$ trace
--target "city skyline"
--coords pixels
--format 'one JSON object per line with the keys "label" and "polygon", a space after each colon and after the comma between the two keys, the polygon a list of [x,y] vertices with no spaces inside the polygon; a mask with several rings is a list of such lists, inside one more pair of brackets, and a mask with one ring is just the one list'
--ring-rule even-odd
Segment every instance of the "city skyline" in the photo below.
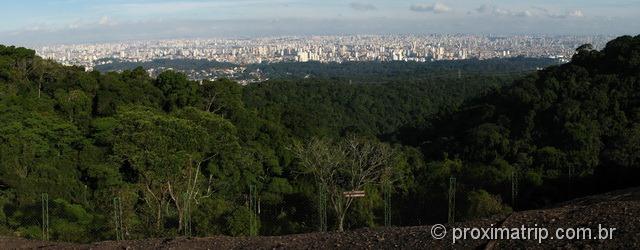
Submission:
{"label": "city skyline", "polygon": [[636,14],[640,9],[640,1],[626,0],[613,1],[577,0],[557,1],[541,0],[533,2],[498,0],[485,1],[467,0],[456,1],[450,0],[430,1],[413,0],[331,1],[281,0],[212,0],[208,1],[142,0],[125,1],[121,0],[94,1],[62,0],[44,1],[27,0],[18,2],[5,3],[0,28],[0,43],[30,46],[35,45],[84,43],[132,40],[191,38],[213,38],[303,35],[386,34],[435,34],[439,33],[494,34],[530,34],[613,35],[632,34],[640,29],[640,18]]}
{"label": "city skyline", "polygon": [[[575,52],[575,48],[587,43],[592,45],[597,49],[602,48],[611,37],[601,36],[504,36],[454,35],[371,35],[341,36],[271,37],[248,39],[181,39],[65,45],[50,45],[34,48],[41,57],[54,60],[66,65],[74,65],[82,67],[89,71],[100,68],[120,70],[117,65],[124,63],[130,65],[140,65],[157,60],[202,60],[208,62],[226,63],[215,66],[202,68],[181,69],[190,79],[197,80],[207,79],[214,80],[220,77],[233,78],[243,84],[266,79],[260,71],[245,73],[246,65],[255,64],[289,62],[310,62],[333,63],[374,61],[384,62],[393,61],[418,62],[429,62],[447,60],[483,59],[520,57],[533,58],[549,58],[561,62],[568,62]],[[152,63],[145,67],[150,74],[155,76],[172,66]],[[240,80],[237,76],[245,77]]]}

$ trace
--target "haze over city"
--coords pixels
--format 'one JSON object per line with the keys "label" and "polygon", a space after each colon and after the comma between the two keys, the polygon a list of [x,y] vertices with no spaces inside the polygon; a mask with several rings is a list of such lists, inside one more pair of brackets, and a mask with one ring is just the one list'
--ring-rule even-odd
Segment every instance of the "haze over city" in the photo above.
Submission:
{"label": "haze over city", "polygon": [[51,1],[27,0],[15,2],[4,3],[0,20],[3,24],[0,28],[0,43],[23,45],[65,44],[131,40],[190,38],[215,38],[299,35],[395,34],[432,34],[436,33],[497,34],[607,35],[616,35],[635,32],[640,29],[640,2],[631,0],[619,1],[572,0],[562,1],[543,0],[526,2],[501,0],[489,1],[464,0],[460,1],[446,0],[435,1],[427,0],[317,1],[295,0],[221,0],[202,1],[146,0],[111,0],[101,1],[55,0]]}

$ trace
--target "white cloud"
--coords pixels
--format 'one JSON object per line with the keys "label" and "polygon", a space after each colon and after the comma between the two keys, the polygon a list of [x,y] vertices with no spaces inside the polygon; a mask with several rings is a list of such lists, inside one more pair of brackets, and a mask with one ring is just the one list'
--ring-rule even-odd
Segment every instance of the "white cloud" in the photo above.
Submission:
{"label": "white cloud", "polygon": [[491,6],[484,4],[474,10],[479,13],[486,13],[490,11],[491,11]]}
{"label": "white cloud", "polygon": [[513,10],[507,9],[495,8],[492,13],[498,16],[505,16],[524,17],[529,17],[533,16],[533,13],[529,10]]}
{"label": "white cloud", "polygon": [[[541,17],[558,18],[583,17],[584,13],[580,10],[569,11],[562,13],[555,12],[545,8],[539,7],[533,7],[529,9],[521,10],[515,10],[502,8],[492,5],[487,5],[485,4],[475,9],[474,8],[475,13],[481,14],[490,14],[496,16],[528,17]],[[474,12],[468,12],[470,14],[474,13]]]}
{"label": "white cloud", "polygon": [[569,18],[577,18],[584,17],[584,13],[580,10],[573,10],[562,13],[551,11],[545,8],[537,7],[535,9],[540,11],[542,15],[551,18],[556,18],[560,19]]}
{"label": "white cloud", "polygon": [[418,12],[432,12],[438,14],[447,12],[452,11],[450,7],[444,4],[437,2],[433,4],[415,4],[410,6],[410,10]]}
{"label": "white cloud", "polygon": [[360,3],[354,2],[350,4],[350,7],[355,10],[362,11],[368,11],[377,10],[377,8],[375,5],[367,3]]}
{"label": "white cloud", "polygon": [[103,16],[103,18],[102,16],[98,22],[99,25],[104,25],[109,26],[117,24],[111,19],[111,18],[107,16]]}
{"label": "white cloud", "polygon": [[136,16],[163,15],[169,14],[188,13],[196,11],[227,10],[248,7],[246,8],[257,9],[266,6],[284,6],[293,0],[218,0],[214,1],[190,0],[180,1],[170,0],[168,1],[134,1],[119,3],[111,3],[103,5],[96,5],[102,12],[104,10],[116,13],[122,13]]}
{"label": "white cloud", "polygon": [[584,13],[580,10],[575,10],[567,12],[567,17],[584,17]]}
{"label": "white cloud", "polygon": [[207,9],[214,8],[218,5],[216,3],[198,2],[192,2],[186,1],[184,2],[177,2],[155,3],[130,3],[115,5],[114,8],[119,10],[125,12],[133,14],[149,14],[147,13],[160,14],[171,13],[188,11],[200,9]]}

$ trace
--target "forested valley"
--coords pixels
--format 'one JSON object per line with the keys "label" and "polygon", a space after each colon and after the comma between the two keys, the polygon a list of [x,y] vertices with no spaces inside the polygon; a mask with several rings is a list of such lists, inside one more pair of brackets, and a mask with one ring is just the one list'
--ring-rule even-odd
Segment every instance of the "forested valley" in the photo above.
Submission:
{"label": "forested valley", "polygon": [[[640,37],[623,36],[611,41],[600,52],[589,45],[580,46],[570,63],[536,70],[522,58],[510,61],[469,61],[442,63],[442,73],[408,74],[396,70],[381,74],[356,74],[356,83],[349,81],[350,69],[338,76],[336,65],[273,65],[277,67],[298,67],[301,76],[315,66],[316,78],[279,78],[246,86],[227,80],[194,82],[181,73],[167,71],[152,79],[142,67],[117,73],[85,72],[83,68],[62,65],[38,57],[33,50],[0,45],[0,234],[41,239],[43,200],[48,200],[50,239],[82,243],[123,237],[129,239],[183,235],[275,235],[389,225],[404,226],[446,222],[449,218],[450,178],[456,179],[454,214],[456,222],[519,210],[544,207],[571,198],[640,184]],[[366,196],[357,198],[343,195],[349,191],[365,191]],[[344,69],[359,68],[356,63]]]}

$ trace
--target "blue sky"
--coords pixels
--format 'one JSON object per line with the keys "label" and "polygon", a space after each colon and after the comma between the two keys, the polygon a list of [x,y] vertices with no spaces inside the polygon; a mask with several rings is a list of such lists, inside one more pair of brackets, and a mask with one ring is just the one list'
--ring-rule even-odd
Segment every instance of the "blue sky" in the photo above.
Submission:
{"label": "blue sky", "polygon": [[516,0],[303,0],[55,0],[23,0],[4,3],[0,13],[0,43],[29,44],[66,43],[143,39],[194,37],[228,37],[278,35],[402,33],[482,33],[505,34],[539,33],[556,34],[600,34],[613,35],[638,33],[640,29],[640,0],[534,0],[528,1]]}

